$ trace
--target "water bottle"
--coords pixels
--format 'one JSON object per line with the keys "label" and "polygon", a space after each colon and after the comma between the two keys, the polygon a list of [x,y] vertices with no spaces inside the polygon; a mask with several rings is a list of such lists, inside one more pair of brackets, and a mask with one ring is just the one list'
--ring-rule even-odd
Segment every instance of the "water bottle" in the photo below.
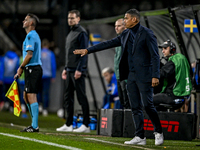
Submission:
{"label": "water bottle", "polygon": [[83,118],[84,117],[80,116],[79,117],[77,120],[77,128],[79,128],[83,123]]}
{"label": "water bottle", "polygon": [[73,116],[73,128],[76,128],[77,126],[77,116]]}
{"label": "water bottle", "polygon": [[90,130],[96,130],[97,121],[96,118],[92,117],[90,119],[90,125],[89,123]]}

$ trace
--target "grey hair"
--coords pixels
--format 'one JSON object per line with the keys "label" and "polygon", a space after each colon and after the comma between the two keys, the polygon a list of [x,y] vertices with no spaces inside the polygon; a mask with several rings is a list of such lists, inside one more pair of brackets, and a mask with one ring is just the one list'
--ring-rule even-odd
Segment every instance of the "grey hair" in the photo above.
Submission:
{"label": "grey hair", "polygon": [[104,68],[102,71],[102,75],[107,72],[111,74],[112,73],[114,73],[114,70],[112,68],[108,67]]}

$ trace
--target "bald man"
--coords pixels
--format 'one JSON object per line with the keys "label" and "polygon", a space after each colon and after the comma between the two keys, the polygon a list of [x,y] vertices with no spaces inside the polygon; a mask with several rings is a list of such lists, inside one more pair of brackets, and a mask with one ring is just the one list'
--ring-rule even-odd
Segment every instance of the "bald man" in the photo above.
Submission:
{"label": "bald man", "polygon": [[[121,56],[121,51],[122,53],[121,46],[115,48],[114,66],[114,70],[116,75],[117,81],[118,93],[120,100],[120,102],[123,107],[123,108],[127,109],[131,108],[130,107],[129,101],[127,93],[126,86],[127,81],[126,80],[120,81],[119,72],[119,64]],[[117,35],[119,35],[126,29],[125,26],[124,20],[125,19],[122,18],[118,19],[115,23],[115,30]]]}

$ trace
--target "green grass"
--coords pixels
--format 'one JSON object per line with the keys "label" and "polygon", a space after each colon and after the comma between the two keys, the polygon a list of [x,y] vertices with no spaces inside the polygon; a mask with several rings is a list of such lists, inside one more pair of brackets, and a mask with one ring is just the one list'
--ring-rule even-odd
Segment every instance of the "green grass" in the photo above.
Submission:
{"label": "green grass", "polygon": [[[131,139],[129,138],[109,137],[98,135],[96,135],[96,131],[93,131],[89,134],[68,132],[70,133],[62,132],[56,132],[56,128],[61,126],[66,122],[55,115],[57,114],[51,114],[47,117],[39,116],[39,121],[40,133],[22,133],[18,131],[31,124],[31,120],[30,116],[26,119],[19,117],[17,117],[10,113],[6,112],[0,112],[0,133],[6,133],[18,136],[31,138],[39,140],[44,141],[50,142],[62,145],[78,148],[88,150],[117,150],[126,149],[124,150],[138,149],[155,150],[153,149],[184,150],[194,150],[198,149],[200,150],[200,146],[195,146],[200,144],[200,140],[186,141],[165,140],[165,143],[161,146],[154,146],[154,139],[147,139],[147,145],[145,146],[123,145],[124,141]],[[29,149],[34,150],[42,149],[43,150],[48,150],[50,149],[57,150],[64,149],[61,148],[44,144],[17,138],[0,135],[0,150],[29,150]],[[92,138],[97,140],[101,140],[109,142],[114,142],[112,143],[104,143],[99,141],[89,140],[86,138]],[[13,126],[10,126],[12,122]]]}

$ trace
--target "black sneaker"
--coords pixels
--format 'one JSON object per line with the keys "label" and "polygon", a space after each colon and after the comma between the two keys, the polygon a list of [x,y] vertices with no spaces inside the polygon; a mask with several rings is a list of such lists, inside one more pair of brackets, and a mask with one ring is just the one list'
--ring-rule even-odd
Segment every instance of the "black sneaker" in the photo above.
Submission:
{"label": "black sneaker", "polygon": [[38,126],[35,130],[32,126],[29,126],[24,129],[19,132],[39,132],[39,128]]}

